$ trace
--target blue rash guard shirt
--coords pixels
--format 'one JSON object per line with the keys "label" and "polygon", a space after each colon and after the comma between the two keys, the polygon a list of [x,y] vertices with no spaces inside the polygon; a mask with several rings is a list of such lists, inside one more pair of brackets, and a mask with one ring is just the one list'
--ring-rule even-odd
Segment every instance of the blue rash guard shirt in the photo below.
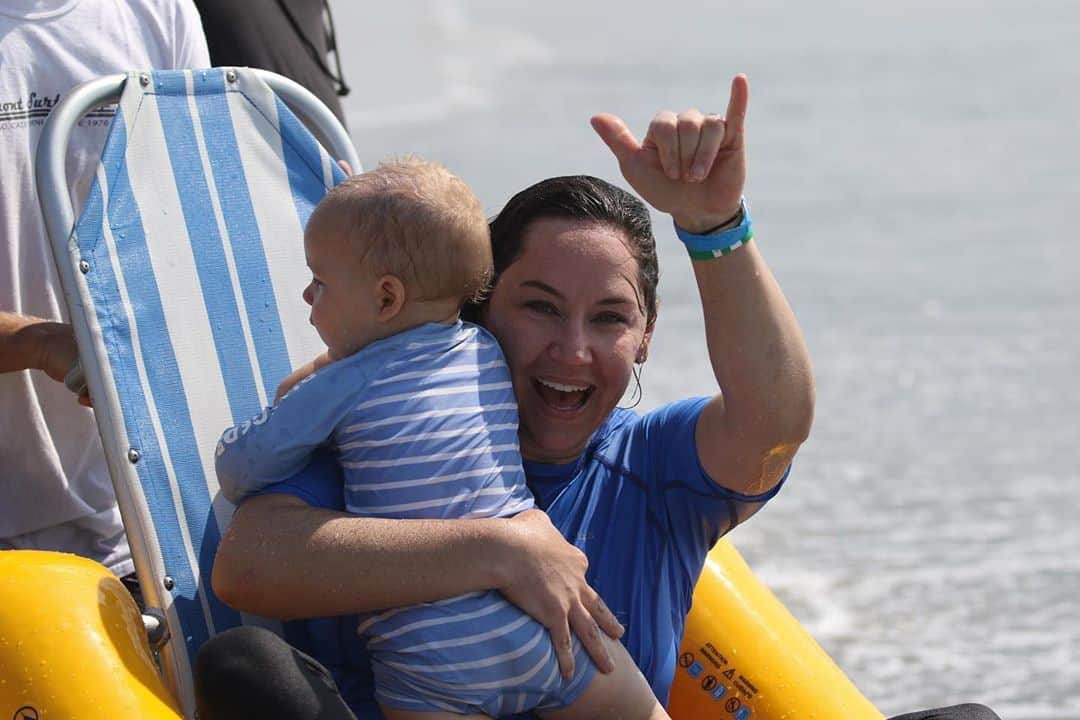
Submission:
{"label": "blue rash guard shirt", "polygon": [[[695,585],[710,547],[723,535],[756,512],[778,492],[783,482],[762,495],[746,496],[717,486],[706,474],[698,459],[695,437],[696,422],[708,399],[704,397],[675,402],[643,415],[619,407],[596,432],[579,460],[562,466],[525,461],[526,475],[539,507],[547,511],[554,525],[589,558],[588,580],[626,629],[623,642],[660,700],[666,704],[675,669],[676,654]],[[290,623],[285,638],[329,666],[347,702],[361,719],[379,717],[371,698],[370,672],[360,639],[352,631],[351,618]],[[293,478],[266,491],[292,494],[315,506],[342,510],[341,481],[333,464],[319,461]]]}

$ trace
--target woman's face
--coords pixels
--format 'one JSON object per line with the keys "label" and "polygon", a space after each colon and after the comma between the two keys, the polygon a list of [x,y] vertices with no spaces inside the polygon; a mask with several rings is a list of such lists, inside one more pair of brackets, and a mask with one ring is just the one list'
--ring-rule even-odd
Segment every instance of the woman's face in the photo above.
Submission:
{"label": "woman's face", "polygon": [[644,357],[651,329],[647,327],[639,281],[638,264],[628,250],[621,231],[607,225],[564,219],[539,219],[526,228],[521,255],[501,274],[482,316],[488,329],[497,337],[507,357],[519,406],[521,451],[527,459],[548,462],[570,462],[580,455],[593,433],[606,418],[626,391],[636,357]]}

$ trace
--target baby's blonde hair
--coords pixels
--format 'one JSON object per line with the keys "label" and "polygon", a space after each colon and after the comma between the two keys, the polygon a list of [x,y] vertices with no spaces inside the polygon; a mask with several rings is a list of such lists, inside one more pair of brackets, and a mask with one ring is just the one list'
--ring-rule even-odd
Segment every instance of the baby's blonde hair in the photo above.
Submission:
{"label": "baby's blonde hair", "polygon": [[376,169],[350,177],[331,190],[317,206],[309,221],[309,230],[340,233],[347,239],[359,258],[372,267],[377,275],[392,274],[402,280],[409,300],[458,299],[463,302],[482,295],[492,275],[492,256],[488,224],[481,205],[466,183],[439,164],[413,157],[383,162]]}

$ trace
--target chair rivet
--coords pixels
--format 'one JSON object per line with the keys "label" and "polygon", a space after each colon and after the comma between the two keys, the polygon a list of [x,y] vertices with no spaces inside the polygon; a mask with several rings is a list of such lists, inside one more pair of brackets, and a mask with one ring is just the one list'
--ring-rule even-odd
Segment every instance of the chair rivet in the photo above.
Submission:
{"label": "chair rivet", "polygon": [[170,576],[165,576],[163,579],[163,585],[166,590],[172,590],[175,585],[174,579]]}
{"label": "chair rivet", "polygon": [[237,79],[237,75],[235,71],[230,70],[226,72],[226,78],[229,83],[235,83]]}
{"label": "chair rivet", "polygon": [[79,265],[78,265],[81,272],[84,274],[88,273],[90,269],[90,265],[88,261],[84,260],[80,260]]}
{"label": "chair rivet", "polygon": [[147,73],[142,73],[139,77],[140,84],[145,87],[149,85],[151,81],[150,77]]}
{"label": "chair rivet", "polygon": [[138,450],[134,448],[130,448],[127,454],[128,459],[132,463],[137,463],[140,458],[140,454]]}

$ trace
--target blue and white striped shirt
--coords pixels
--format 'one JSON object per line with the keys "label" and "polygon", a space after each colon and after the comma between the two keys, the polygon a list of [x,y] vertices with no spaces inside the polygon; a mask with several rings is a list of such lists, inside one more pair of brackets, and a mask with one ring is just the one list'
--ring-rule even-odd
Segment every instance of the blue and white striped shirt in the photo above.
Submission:
{"label": "blue and white striped shirt", "polygon": [[508,367],[496,341],[484,328],[461,322],[452,325],[429,323],[375,342],[348,357],[324,367],[297,385],[274,407],[224,433],[218,447],[216,468],[223,494],[234,503],[302,470],[315,448],[328,443],[335,448],[344,471],[346,508],[357,515],[392,518],[458,518],[511,516],[534,506],[526,486],[517,442],[518,418]]}
{"label": "blue and white striped shirt", "polygon": [[[328,442],[335,449],[344,473],[346,510],[358,515],[388,518],[467,518],[512,516],[535,505],[526,483],[517,439],[518,417],[508,366],[495,339],[481,327],[459,322],[453,325],[427,324],[370,344],[351,356],[320,369],[292,389],[278,405],[225,432],[218,447],[217,470],[223,492],[234,503],[302,470],[317,447]],[[595,671],[579,644],[575,646],[578,671],[573,679],[562,680],[547,630],[495,592],[483,592],[370,615],[360,623],[359,632],[368,638],[380,702],[416,711],[447,710],[463,713],[483,712],[495,716],[540,707],[562,707],[581,694]]]}

